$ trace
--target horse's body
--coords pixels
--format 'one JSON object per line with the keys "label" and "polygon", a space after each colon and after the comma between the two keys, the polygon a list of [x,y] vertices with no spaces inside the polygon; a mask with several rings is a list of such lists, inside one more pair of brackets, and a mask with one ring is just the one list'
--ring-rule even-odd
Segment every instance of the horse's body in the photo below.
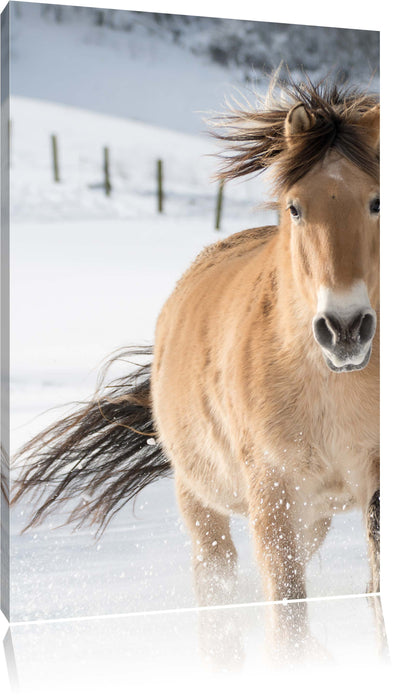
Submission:
{"label": "horse's body", "polygon": [[[370,544],[372,592],[379,588],[379,343],[376,332],[379,309],[379,213],[378,164],[379,107],[369,96],[339,99],[333,90],[329,100],[312,89],[307,93],[301,87],[289,108],[237,117],[228,138],[240,148],[223,176],[233,177],[276,164],[280,225],[244,231],[207,248],[186,272],[162,310],[157,325],[151,383],[107,397],[102,408],[99,401],[55,428],[51,442],[58,439],[60,430],[70,429],[65,452],[60,447],[28,467],[21,491],[49,480],[59,484],[38,515],[42,516],[61,493],[78,493],[76,482],[96,496],[89,512],[107,514],[138,490],[141,477],[124,465],[146,442],[142,434],[153,425],[157,433],[158,448],[170,459],[155,473],[150,465],[150,480],[170,467],[174,472],[180,509],[191,534],[198,599],[203,604],[227,600],[225,581],[235,573],[236,554],[228,525],[231,512],[249,517],[268,599],[305,598],[305,564],[323,541],[333,515],[355,506],[363,510]],[[103,436],[93,449],[89,436],[94,427],[109,432],[108,454],[123,452],[115,483],[86,466],[102,458]],[[136,449],[125,451],[120,439],[134,411],[131,427],[138,441]],[[65,465],[81,459],[81,468],[67,477]],[[102,419],[110,404],[114,409],[108,429]],[[140,414],[141,406],[153,411],[151,424]],[[89,502],[78,509],[82,517]]]}
{"label": "horse's body", "polygon": [[[291,273],[290,225],[282,220],[281,226],[249,230],[235,235],[206,249],[182,279],[162,311],[157,327],[152,383],[154,416],[160,437],[174,466],[180,505],[193,536],[196,561],[219,560],[226,552],[234,556],[227,521],[233,511],[251,517],[260,560],[267,571],[265,578],[270,597],[304,597],[303,574],[292,580],[284,565],[290,561],[301,567],[322,542],[333,514],[358,505],[365,513],[379,484],[378,460],[379,450],[378,343],[374,347],[369,365],[361,372],[334,373],[329,369],[313,337],[312,320],[316,310],[298,293]],[[329,159],[318,167],[326,184],[329,179]],[[207,528],[207,515],[219,525]],[[341,189],[334,177],[330,178],[336,193]],[[378,290],[373,289],[375,305]],[[342,205],[337,193],[336,206]]]}

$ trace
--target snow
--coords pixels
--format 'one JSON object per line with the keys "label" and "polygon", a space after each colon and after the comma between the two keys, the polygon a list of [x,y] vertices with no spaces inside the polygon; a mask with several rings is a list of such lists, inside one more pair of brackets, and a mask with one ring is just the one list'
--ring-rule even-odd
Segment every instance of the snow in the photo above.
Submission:
{"label": "snow", "polygon": [[[308,603],[310,618],[318,646],[311,659],[299,661],[297,648],[285,666],[275,667],[267,655],[264,640],[264,625],[268,608],[260,605],[206,612],[189,610],[156,615],[135,615],[54,622],[50,624],[14,625],[12,632],[12,645],[19,676],[20,689],[35,697],[45,689],[52,698],[61,688],[65,691],[82,693],[84,688],[115,692],[131,688],[147,692],[149,697],[159,697],[158,691],[167,695],[169,689],[176,688],[176,697],[207,697],[208,691],[219,697],[224,683],[230,697],[246,697],[247,691],[260,690],[272,683],[273,688],[289,687],[288,698],[294,698],[293,685],[315,687],[311,697],[344,697],[350,685],[354,691],[353,676],[359,672],[363,690],[374,680],[374,691],[383,669],[376,642],[371,633],[372,609],[364,597],[356,599],[312,601]],[[206,623],[213,631],[205,662],[200,661],[204,645],[202,630]],[[222,648],[222,640],[232,649],[238,649],[238,654],[228,659]],[[328,659],[323,671],[322,658]]]}
{"label": "snow", "polygon": [[[218,145],[206,137],[188,135],[126,119],[102,115],[87,111],[26,98],[14,97],[11,112],[12,129],[11,134],[11,221],[52,221],[62,222],[95,219],[132,219],[144,215],[154,215],[157,208],[157,194],[156,165],[158,159],[163,159],[164,179],[164,211],[173,219],[179,215],[183,217],[206,216],[212,233],[215,211],[215,199],[218,186],[212,179],[219,161],[207,154],[220,151]],[[258,178],[238,185],[232,183],[225,188],[225,209],[245,218],[246,225],[252,225],[249,209],[263,202],[265,187]],[[112,196],[106,198],[103,188],[102,151],[106,145],[110,148]],[[61,181],[55,188],[52,183],[51,134],[57,134]]]}
{"label": "snow", "polygon": [[[41,19],[36,8],[25,5],[22,10],[24,22],[15,17],[12,21],[13,65],[10,87],[12,94],[48,101],[52,101],[77,107],[90,107],[95,111],[124,117],[188,132],[200,132],[204,127],[201,116],[222,105],[224,95],[234,91],[236,80],[240,83],[240,70],[230,74],[230,68],[213,65],[172,42],[159,27],[152,27],[147,17],[140,15],[136,23],[136,33],[106,31],[78,18],[61,24]],[[185,96],[189,108],[185,111]]]}

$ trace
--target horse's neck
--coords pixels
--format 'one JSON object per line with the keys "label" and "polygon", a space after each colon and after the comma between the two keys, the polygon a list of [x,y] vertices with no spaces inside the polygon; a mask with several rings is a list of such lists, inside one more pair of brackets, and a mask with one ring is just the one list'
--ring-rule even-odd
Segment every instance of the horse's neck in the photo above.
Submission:
{"label": "horse's neck", "polygon": [[302,296],[295,282],[292,269],[288,242],[281,232],[271,249],[263,252],[264,259],[263,264],[267,271],[264,276],[265,280],[274,279],[273,290],[274,313],[272,320],[273,331],[281,347],[285,345],[290,347],[295,346],[305,350],[313,336],[312,331],[312,320],[314,312]]}

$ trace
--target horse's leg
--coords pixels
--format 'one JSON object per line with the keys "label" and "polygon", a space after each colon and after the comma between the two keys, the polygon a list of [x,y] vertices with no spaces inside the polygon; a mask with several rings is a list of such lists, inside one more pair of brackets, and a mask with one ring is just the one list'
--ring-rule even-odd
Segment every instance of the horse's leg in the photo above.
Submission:
{"label": "horse's leg", "polygon": [[380,490],[377,489],[370,500],[367,512],[367,531],[371,577],[368,592],[373,593],[379,592],[380,588]]}
{"label": "horse's leg", "polygon": [[[284,601],[269,606],[267,613],[267,630],[268,650],[272,662],[279,664],[291,661],[292,653],[298,656],[307,653],[309,634],[308,612],[306,603],[305,566],[309,556],[309,543],[303,539],[296,505],[287,498],[287,490],[281,480],[270,483],[265,475],[256,474],[250,483],[249,503],[250,517],[257,559],[260,567],[265,595],[269,601]],[[299,602],[288,603],[288,599]]]}
{"label": "horse's leg", "polygon": [[309,560],[320,547],[324,541],[330,528],[332,517],[326,517],[316,520],[312,526],[308,525],[307,529],[303,533],[305,541],[305,549]]}
{"label": "horse's leg", "polygon": [[219,605],[232,602],[235,586],[236,575],[237,553],[231,538],[229,524],[229,517],[222,514],[211,507],[203,505],[202,501],[177,477],[177,493],[179,508],[192,539],[194,579],[197,598],[200,605]]}
{"label": "horse's leg", "polygon": [[271,601],[290,599],[306,599],[305,574],[305,565],[307,557],[303,542],[299,538],[299,530],[295,508],[286,496],[286,491],[282,482],[275,482],[272,486],[259,476],[250,484],[249,507],[250,520],[253,532],[256,555],[260,566],[266,597]]}
{"label": "horse's leg", "polygon": [[368,543],[371,577],[368,592],[373,593],[379,592],[380,588],[380,501],[379,478],[379,461],[374,459],[371,469],[369,489],[369,494],[367,497],[366,526]]}
{"label": "horse's leg", "polygon": [[233,602],[235,597],[237,554],[230,535],[229,518],[206,506],[177,478],[177,492],[179,507],[185,523],[192,537],[194,581],[198,604],[207,608],[199,612],[199,645],[205,662],[215,669],[230,670],[238,668],[242,663],[244,656],[238,612],[232,608],[214,609],[206,606],[224,605]]}
{"label": "horse's leg", "polygon": [[325,539],[331,522],[331,518],[321,518],[303,528],[303,511],[297,510],[294,501],[287,496],[288,490],[282,482],[270,484],[260,478],[250,491],[250,517],[253,531],[257,557],[261,569],[265,594],[270,601],[283,601],[269,606],[267,618],[267,628],[268,650],[272,662],[278,665],[294,661],[314,659],[319,661],[326,659],[326,651],[312,635],[310,630],[306,597],[305,570],[306,564]]}

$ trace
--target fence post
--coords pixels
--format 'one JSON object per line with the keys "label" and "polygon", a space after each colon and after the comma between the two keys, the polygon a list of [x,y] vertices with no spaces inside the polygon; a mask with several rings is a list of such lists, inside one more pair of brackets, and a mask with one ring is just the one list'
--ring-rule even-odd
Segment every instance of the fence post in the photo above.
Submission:
{"label": "fence post", "polygon": [[108,147],[104,147],[104,163],[103,167],[104,173],[104,187],[106,196],[110,196],[112,188],[110,178],[110,164],[109,151]]}
{"label": "fence post", "polygon": [[51,136],[52,148],[53,173],[55,183],[56,182],[60,182],[59,164],[58,153],[58,149],[57,138],[54,134]]}
{"label": "fence post", "polygon": [[223,198],[224,180],[221,180],[219,184],[218,194],[217,195],[216,210],[215,229],[218,230],[220,229],[221,216],[222,212]]}
{"label": "fence post", "polygon": [[161,213],[163,212],[163,163],[160,158],[157,162],[157,186],[158,208],[158,212]]}

